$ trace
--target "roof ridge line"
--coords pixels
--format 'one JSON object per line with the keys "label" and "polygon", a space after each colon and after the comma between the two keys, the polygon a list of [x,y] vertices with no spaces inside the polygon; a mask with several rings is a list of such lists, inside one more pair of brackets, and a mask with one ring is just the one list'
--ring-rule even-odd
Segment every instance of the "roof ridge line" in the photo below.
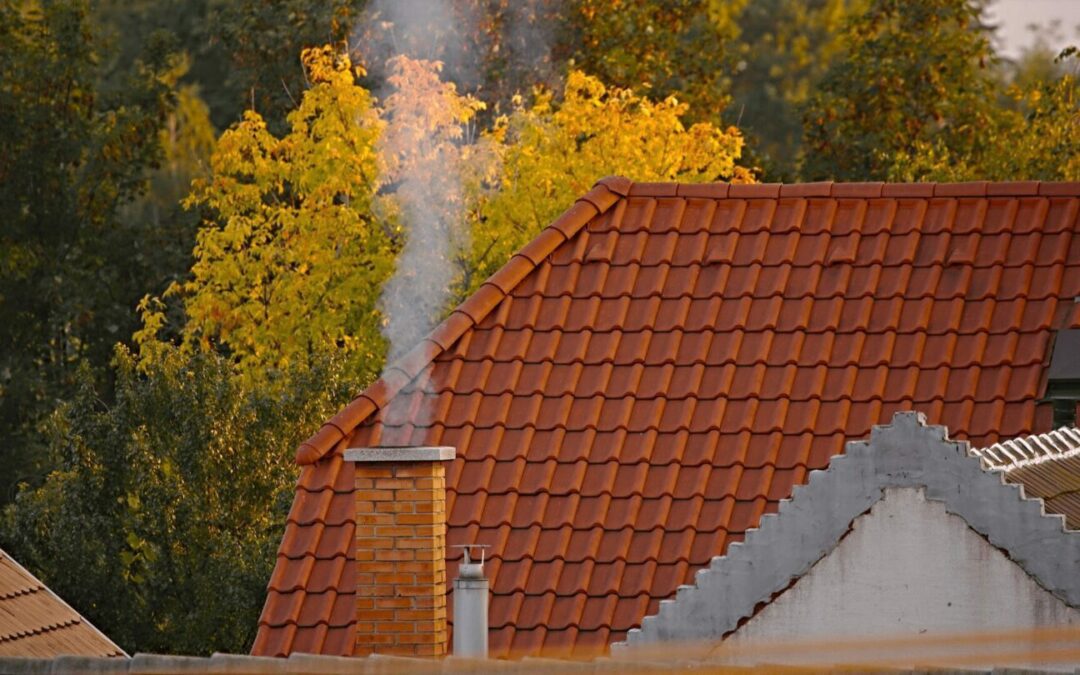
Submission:
{"label": "roof ridge line", "polygon": [[732,183],[722,182],[700,183],[651,182],[633,183],[627,196],[636,197],[674,197],[723,199],[727,198],[736,199],[819,198],[846,198],[867,199],[871,198],[1018,197],[1080,197],[1080,181],[989,181],[901,183],[873,182],[841,182],[823,181],[803,183]]}
{"label": "roof ridge line", "polygon": [[[1072,556],[1080,555],[1080,532],[1066,530],[1064,516],[1046,513],[1043,499],[1026,497],[1022,486],[1006,482],[1002,472],[984,470],[981,458],[971,453],[968,442],[949,439],[947,427],[927,424],[922,412],[896,412],[888,425],[874,425],[869,440],[848,441],[845,453],[831,458],[827,469],[811,471],[809,482],[795,487],[790,498],[781,501],[777,512],[762,516],[758,527],[747,530],[743,542],[732,542],[723,556],[717,556],[695,574],[693,583],[681,586],[672,597],[660,601],[658,611],[643,618],[640,628],[630,629],[624,641],[612,645],[613,649],[623,650],[665,640],[719,639],[738,628],[740,621],[754,614],[759,602],[767,602],[803,576],[834,549],[853,522],[881,500],[887,488],[923,487],[927,499],[944,503],[946,511],[957,516],[992,545],[1003,551],[1042,587],[1069,606],[1080,606],[1080,580],[1066,567],[1055,567],[1055,557],[1047,555],[1049,547],[1065,546]],[[753,565],[766,553],[797,541],[797,550],[770,566]],[[706,615],[700,610],[705,604],[711,609]]]}
{"label": "roof ridge line", "polygon": [[413,348],[385,367],[382,375],[297,448],[295,462],[301,465],[313,464],[326,455],[368,417],[381,408],[436,358],[451,347],[465,332],[479,323],[530,273],[536,269],[556,248],[573,237],[594,218],[607,212],[621,199],[629,195],[634,185],[627,177],[613,176],[599,179],[590,191],[578,198],[572,206],[514,255]]}
{"label": "roof ridge line", "polygon": [[1080,428],[1064,426],[1041,434],[1034,434],[1003,440],[986,447],[973,449],[972,454],[981,458],[991,470],[1002,470],[1007,473],[1013,470],[1054,460],[1066,459],[1080,454]]}

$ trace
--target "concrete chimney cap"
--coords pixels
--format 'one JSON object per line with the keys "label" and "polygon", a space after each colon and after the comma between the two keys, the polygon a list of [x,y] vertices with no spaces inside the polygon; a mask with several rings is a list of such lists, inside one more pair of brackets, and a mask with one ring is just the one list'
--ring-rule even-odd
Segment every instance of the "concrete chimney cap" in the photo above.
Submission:
{"label": "concrete chimney cap", "polygon": [[345,450],[344,457],[345,461],[360,462],[411,462],[434,461],[449,461],[455,459],[457,449],[447,446],[406,446],[392,447],[384,446],[382,447],[365,447],[349,448]]}

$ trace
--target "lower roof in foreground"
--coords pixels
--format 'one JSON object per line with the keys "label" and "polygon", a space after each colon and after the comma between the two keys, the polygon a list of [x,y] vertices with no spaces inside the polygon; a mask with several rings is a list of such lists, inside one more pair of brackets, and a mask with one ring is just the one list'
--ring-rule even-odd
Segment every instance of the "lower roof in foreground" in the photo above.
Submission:
{"label": "lower roof in foreground", "polygon": [[106,657],[126,656],[125,652],[2,550],[0,550],[0,656],[46,658],[63,655]]}

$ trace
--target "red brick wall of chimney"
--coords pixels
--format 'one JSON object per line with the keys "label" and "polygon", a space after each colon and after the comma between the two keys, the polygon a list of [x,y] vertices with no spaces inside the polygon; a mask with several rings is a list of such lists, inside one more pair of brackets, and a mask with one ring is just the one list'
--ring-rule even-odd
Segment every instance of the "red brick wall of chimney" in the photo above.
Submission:
{"label": "red brick wall of chimney", "polygon": [[402,463],[380,462],[357,462],[355,476],[357,589],[355,655],[385,654],[440,657],[447,653],[447,637],[445,545],[446,527],[445,468],[438,460]]}

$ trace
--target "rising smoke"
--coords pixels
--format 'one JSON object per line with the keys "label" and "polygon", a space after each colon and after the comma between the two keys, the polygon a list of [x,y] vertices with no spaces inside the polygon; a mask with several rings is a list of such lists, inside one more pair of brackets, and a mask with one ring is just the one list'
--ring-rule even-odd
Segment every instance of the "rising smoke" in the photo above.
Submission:
{"label": "rising smoke", "polygon": [[401,71],[408,65],[399,57],[432,60],[437,56],[452,57],[454,51],[439,47],[459,34],[458,17],[447,1],[376,0],[370,4],[361,30],[364,59],[382,84],[375,92],[385,109],[390,110],[381,143],[382,154],[387,157],[406,241],[394,275],[384,288],[381,303],[386,321],[382,330],[389,343],[389,360],[393,360],[418,343],[439,317],[448,300],[454,273],[451,257],[453,251],[466,244],[461,215],[461,170],[458,153],[449,152],[434,120],[444,111],[429,108],[438,101],[420,101],[408,89],[408,84],[416,79]]}
{"label": "rising smoke", "polygon": [[[388,112],[381,150],[392,166],[392,186],[406,240],[394,275],[384,288],[380,306],[386,318],[383,332],[389,344],[388,363],[418,344],[445,312],[455,277],[454,253],[466,249],[469,235],[463,221],[462,145],[471,141],[446,109],[440,109],[437,98],[417,96],[416,91],[429,91],[438,86],[432,61],[441,64],[442,77],[464,92],[484,92],[484,63],[503,48],[503,58],[536,65],[548,62],[545,31],[535,6],[554,0],[513,0],[493,13],[480,11],[485,2],[475,0],[373,0],[353,36],[353,43],[376,85],[375,94]],[[415,412],[412,423],[422,427],[430,421],[429,409]],[[412,386],[421,389],[428,383],[415,382]],[[506,47],[500,47],[505,35]]]}

